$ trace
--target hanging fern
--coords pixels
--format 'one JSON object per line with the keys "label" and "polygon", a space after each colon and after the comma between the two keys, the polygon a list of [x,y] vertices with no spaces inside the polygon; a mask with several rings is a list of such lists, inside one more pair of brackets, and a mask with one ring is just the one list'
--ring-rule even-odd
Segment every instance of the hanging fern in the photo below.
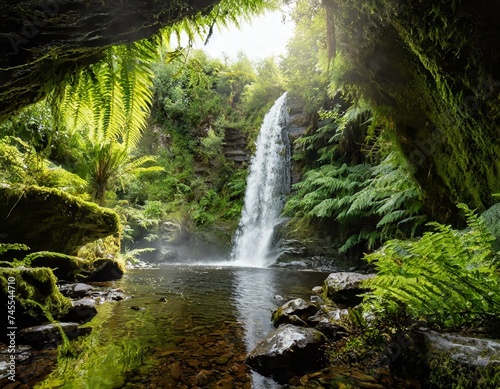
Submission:
{"label": "hanging fern", "polygon": [[455,326],[470,322],[482,316],[498,317],[500,313],[500,270],[494,261],[494,254],[491,243],[494,239],[486,228],[483,220],[463,205],[458,205],[467,215],[469,228],[464,231],[453,230],[450,226],[433,223],[429,223],[435,230],[431,232],[427,232],[417,241],[408,241],[394,240],[390,241],[378,251],[365,257],[368,262],[375,264],[378,274],[374,279],[365,282],[365,285],[374,291],[366,296],[365,302],[392,311],[403,305],[408,312],[416,317],[423,317],[442,326]]}

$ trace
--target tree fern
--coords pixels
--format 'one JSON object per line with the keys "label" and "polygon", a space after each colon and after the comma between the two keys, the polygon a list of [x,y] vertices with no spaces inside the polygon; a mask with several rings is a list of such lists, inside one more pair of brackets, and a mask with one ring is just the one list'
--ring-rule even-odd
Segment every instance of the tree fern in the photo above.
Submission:
{"label": "tree fern", "polygon": [[374,279],[366,281],[365,285],[374,291],[366,297],[366,303],[393,307],[402,305],[410,313],[418,317],[424,317],[441,325],[452,326],[470,322],[482,316],[498,316],[500,312],[500,272],[494,261],[494,254],[491,243],[494,239],[485,227],[483,220],[461,205],[468,217],[468,229],[464,231],[453,230],[450,226],[433,223],[434,231],[425,233],[419,241],[409,241],[391,240],[377,252],[367,255],[366,259],[377,267],[378,273]]}

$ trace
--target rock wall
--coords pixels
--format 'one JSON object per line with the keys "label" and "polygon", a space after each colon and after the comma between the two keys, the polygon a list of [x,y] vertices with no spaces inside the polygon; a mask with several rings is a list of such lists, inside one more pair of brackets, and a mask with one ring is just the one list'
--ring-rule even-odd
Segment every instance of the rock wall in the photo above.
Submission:
{"label": "rock wall", "polygon": [[34,102],[42,97],[55,85],[84,66],[96,62],[101,56],[103,49],[111,45],[136,41],[150,36],[157,32],[160,28],[200,12],[207,12],[219,0],[179,0],[173,1],[139,0],[3,0],[0,4],[0,53],[0,118],[24,105]]}

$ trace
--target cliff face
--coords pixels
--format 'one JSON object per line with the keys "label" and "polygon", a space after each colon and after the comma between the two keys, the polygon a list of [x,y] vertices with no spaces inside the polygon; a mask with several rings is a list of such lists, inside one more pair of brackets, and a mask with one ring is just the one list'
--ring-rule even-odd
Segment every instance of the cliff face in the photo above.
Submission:
{"label": "cliff face", "polygon": [[500,144],[499,140],[500,112],[499,96],[500,92],[500,3],[471,0],[436,2],[379,0],[371,2],[364,0],[327,0],[336,19],[337,43],[349,70],[343,77],[352,87],[361,89],[364,98],[390,118],[389,126],[400,149],[414,169],[414,175],[425,195],[430,217],[446,223],[457,221],[455,203],[463,202],[482,211],[496,202],[491,194],[500,192]]}
{"label": "cliff face", "polygon": [[0,92],[0,117],[22,106],[35,101],[44,96],[50,88],[83,66],[98,61],[104,48],[110,45],[131,42],[151,36],[162,27],[199,12],[207,12],[219,0],[178,0],[174,1],[142,0],[3,0],[0,4]]}

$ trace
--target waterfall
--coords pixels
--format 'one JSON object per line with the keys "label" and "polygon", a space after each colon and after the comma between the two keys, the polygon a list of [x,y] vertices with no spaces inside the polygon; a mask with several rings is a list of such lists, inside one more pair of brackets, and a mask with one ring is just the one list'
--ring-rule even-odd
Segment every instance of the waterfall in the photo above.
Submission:
{"label": "waterfall", "polygon": [[231,255],[231,259],[235,264],[243,266],[264,267],[274,262],[278,256],[271,254],[271,247],[275,228],[279,222],[279,218],[284,204],[284,199],[290,188],[290,148],[287,130],[289,118],[286,103],[286,92],[275,103],[264,119],[256,142],[256,153],[251,162],[247,183],[244,206],[238,229],[234,239],[234,245]]}

